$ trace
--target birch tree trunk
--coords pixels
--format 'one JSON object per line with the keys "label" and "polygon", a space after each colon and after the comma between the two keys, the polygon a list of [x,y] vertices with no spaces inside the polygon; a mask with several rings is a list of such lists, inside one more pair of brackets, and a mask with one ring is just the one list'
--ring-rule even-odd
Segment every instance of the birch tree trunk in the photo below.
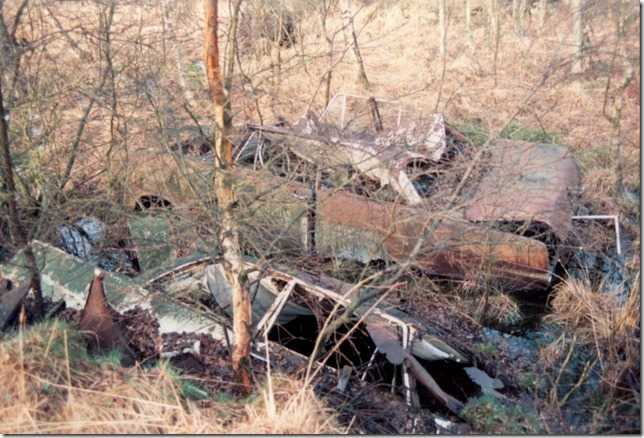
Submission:
{"label": "birch tree trunk", "polygon": [[233,165],[232,144],[228,137],[231,125],[231,114],[226,114],[227,100],[222,83],[218,46],[217,23],[217,0],[204,0],[204,14],[205,18],[204,35],[204,57],[215,119],[214,150],[214,188],[220,215],[219,241],[224,261],[224,273],[233,293],[233,327],[235,338],[232,360],[233,368],[242,386],[248,391],[251,385],[250,373],[251,311],[250,301],[248,293],[241,284],[242,262],[238,231],[232,210],[235,198],[232,183],[231,169]]}

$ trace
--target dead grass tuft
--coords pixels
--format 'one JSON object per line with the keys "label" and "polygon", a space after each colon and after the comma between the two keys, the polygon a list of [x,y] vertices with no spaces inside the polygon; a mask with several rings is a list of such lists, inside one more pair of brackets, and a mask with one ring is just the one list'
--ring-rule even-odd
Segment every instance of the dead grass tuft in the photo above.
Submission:
{"label": "dead grass tuft", "polygon": [[0,397],[0,433],[45,433],[68,434],[93,433],[209,433],[218,434],[242,431],[260,431],[276,433],[336,433],[340,430],[328,410],[309,388],[302,388],[301,382],[284,378],[277,379],[278,395],[270,405],[258,399],[247,402],[223,398],[196,402],[187,400],[182,396],[181,383],[174,371],[163,363],[152,369],[133,368],[127,369],[121,368],[111,355],[94,359],[88,355],[78,332],[58,320],[23,331],[0,343],[0,374],[4,389]]}
{"label": "dead grass tuft", "polygon": [[574,332],[580,340],[584,340],[589,343],[607,340],[613,338],[623,338],[632,335],[639,326],[640,318],[640,305],[639,278],[635,283],[634,289],[630,293],[626,303],[620,304],[615,295],[607,293],[601,293],[592,289],[588,280],[570,279],[559,286],[552,301],[553,313],[547,316],[550,321],[561,325]]}
{"label": "dead grass tuft", "polygon": [[298,434],[302,433],[315,434],[320,434],[332,432],[340,433],[334,412],[315,396],[312,388],[302,388],[301,383],[291,379],[278,377],[273,379],[274,397],[271,397],[271,392],[268,388],[261,391],[262,396],[257,403],[246,406],[247,421],[240,423],[230,431],[233,433],[252,434]]}
{"label": "dead grass tuft", "polygon": [[[640,301],[639,278],[637,278],[626,302],[621,305],[613,295],[598,292],[589,287],[589,281],[570,280],[559,287],[553,302],[553,313],[546,318],[560,325],[565,329],[560,338],[543,349],[540,354],[542,363],[553,370],[552,387],[548,398],[551,409],[561,412],[561,408],[585,387],[592,384],[593,377],[597,372],[599,387],[593,390],[586,390],[586,406],[589,410],[588,433],[623,432],[632,433],[640,428],[641,387],[640,368]],[[561,385],[569,371],[583,356],[585,364],[576,381],[562,391]]]}
{"label": "dead grass tuft", "polygon": [[497,327],[509,327],[519,323],[523,318],[518,304],[510,297],[506,294],[499,292],[493,292],[485,295],[483,298],[479,298],[474,301],[475,309],[473,314],[476,315],[481,324]]}

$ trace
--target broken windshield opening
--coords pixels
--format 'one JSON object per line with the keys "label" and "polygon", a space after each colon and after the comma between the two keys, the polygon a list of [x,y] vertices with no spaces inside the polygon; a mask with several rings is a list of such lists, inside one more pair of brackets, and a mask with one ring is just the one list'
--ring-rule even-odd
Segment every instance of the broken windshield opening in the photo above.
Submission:
{"label": "broken windshield opening", "polygon": [[[386,360],[384,354],[377,355],[375,345],[368,332],[364,323],[358,323],[356,316],[351,316],[347,322],[341,324],[330,334],[320,347],[318,354],[319,359],[329,352],[331,355],[326,365],[339,370],[346,366],[350,367],[361,376],[373,383],[392,384],[392,378],[399,370]],[[309,357],[314,353],[315,343],[325,322],[334,307],[334,302],[328,299],[314,299],[300,285],[295,285],[288,302],[308,308],[310,315],[300,315],[282,324],[276,323],[268,334],[269,339],[297,352]],[[336,314],[336,318],[343,313],[345,308],[342,306]],[[338,342],[351,330],[351,334],[342,343]],[[357,322],[359,327],[353,329]],[[276,286],[281,287],[286,286],[280,284]]]}

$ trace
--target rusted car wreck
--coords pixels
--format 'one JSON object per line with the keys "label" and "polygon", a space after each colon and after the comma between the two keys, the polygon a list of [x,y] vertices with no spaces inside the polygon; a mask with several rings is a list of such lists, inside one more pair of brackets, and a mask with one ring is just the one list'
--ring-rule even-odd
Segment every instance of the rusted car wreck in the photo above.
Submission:
{"label": "rusted car wreck", "polygon": [[[388,291],[350,285],[328,275],[283,266],[270,259],[271,251],[342,258],[367,264],[382,261],[406,268],[413,267],[443,278],[501,285],[507,292],[548,288],[572,225],[572,196],[580,183],[577,165],[564,146],[497,140],[475,149],[439,115],[405,117],[403,109],[386,110],[386,102],[338,96],[319,120],[309,115],[294,126],[251,126],[248,136],[236,146],[235,192],[237,197],[236,217],[244,239],[250,240],[263,258],[244,260],[245,286],[252,295],[253,356],[256,360],[332,382],[332,391],[347,394],[367,381],[384,393],[395,394],[413,418],[408,432],[424,431],[415,421],[425,408],[458,418],[469,399],[483,393],[506,399],[503,382],[486,374],[464,340],[429,322],[398,310],[385,301]],[[179,348],[164,338],[198,334],[228,345],[233,338],[230,288],[212,251],[181,258],[168,241],[169,226],[163,215],[142,215],[128,220],[128,232],[136,250],[140,274],[133,277],[95,270],[95,263],[82,260],[43,242],[31,242],[42,277],[43,295],[52,300],[63,300],[66,307],[81,310],[80,325],[97,347],[127,347],[115,316],[139,308],[156,321],[161,342],[152,349],[162,359],[188,355],[199,361],[199,343]],[[175,206],[211,208],[212,157],[208,148],[178,147],[171,150],[140,152],[140,159],[127,162],[122,170],[131,207]],[[16,285],[27,284],[28,270],[23,251],[0,269],[0,330],[12,322],[29,288],[5,286],[3,277]],[[181,303],[180,296],[191,293],[209,295],[213,303],[205,313]],[[450,370],[449,378],[439,378],[434,368],[438,363]],[[342,321],[325,333],[328,321]],[[361,432],[360,419],[351,421]]]}
{"label": "rusted car wreck", "polygon": [[[352,391],[361,391],[362,382],[368,382],[385,393],[398,394],[401,405],[410,407],[409,415],[417,415],[429,406],[458,417],[469,397],[491,392],[489,382],[494,380],[496,390],[504,386],[478,368],[469,351],[454,338],[446,339],[439,327],[383,305],[387,293],[375,293],[367,287],[355,287],[325,275],[276,269],[246,261],[243,266],[248,274],[246,286],[253,297],[253,357],[260,362],[273,361],[271,367],[288,372],[304,373],[308,366],[307,378],[332,382],[331,393],[355,397]],[[149,315],[158,323],[152,353],[158,357],[170,359],[179,356],[191,356],[193,361],[200,361],[199,341],[180,349],[166,343],[168,337],[200,335],[221,343],[234,340],[231,328],[230,287],[222,273],[222,267],[207,256],[196,255],[180,260],[160,272],[152,270],[133,278],[110,272],[96,270],[95,266],[48,244],[34,240],[32,245],[42,276],[42,289],[45,297],[54,302],[63,301],[66,307],[80,311],[79,327],[86,333],[90,348],[108,350],[117,348],[139,361],[150,357],[137,357],[128,346],[117,316],[136,309]],[[0,277],[8,279],[15,285],[29,283],[24,252],[20,252],[8,263],[0,266]],[[218,305],[205,313],[181,304],[176,298],[194,288],[213,296]],[[460,375],[468,391],[450,389],[449,382],[437,382],[430,371],[434,362],[446,363]],[[348,318],[324,337],[320,328],[328,320],[333,320],[347,310]],[[293,324],[298,319],[309,318],[314,321],[301,336],[290,333],[303,321]],[[14,287],[16,294],[24,296],[24,287]],[[494,389],[494,396],[504,397]],[[409,432],[419,431],[414,425]],[[307,345],[297,338],[305,338]]]}
{"label": "rusted car wreck", "polygon": [[[337,95],[320,119],[308,115],[294,126],[250,126],[251,133],[235,150],[240,221],[274,239],[269,246],[332,257],[340,257],[365,263],[381,260],[413,266],[442,277],[479,283],[491,281],[515,291],[547,288],[551,284],[554,269],[561,256],[561,244],[570,234],[573,211],[571,198],[577,192],[580,181],[579,168],[565,146],[498,139],[468,154],[461,153],[468,145],[464,137],[446,123],[440,114],[424,116],[397,106],[387,107],[388,102]],[[186,193],[208,193],[194,189],[201,184],[209,184],[212,174],[211,163],[207,154],[177,148],[172,154],[158,153],[145,160],[145,170],[129,169],[128,176],[134,189],[130,194],[131,204],[151,199],[169,204],[186,205]]]}

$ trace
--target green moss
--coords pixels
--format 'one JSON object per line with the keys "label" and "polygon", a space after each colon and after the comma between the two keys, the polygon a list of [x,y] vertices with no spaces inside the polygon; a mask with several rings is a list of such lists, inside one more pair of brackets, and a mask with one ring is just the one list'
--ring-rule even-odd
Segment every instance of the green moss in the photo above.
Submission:
{"label": "green moss", "polygon": [[589,170],[597,168],[611,168],[614,164],[614,153],[612,147],[604,145],[600,145],[587,148],[582,148],[577,152],[576,157],[584,170]]}
{"label": "green moss", "polygon": [[490,355],[495,356],[497,352],[497,349],[495,345],[491,343],[487,342],[482,342],[474,344],[474,349],[481,353]]}
{"label": "green moss", "polygon": [[[52,337],[48,352],[54,359],[60,359],[65,360],[68,356],[71,368],[75,368],[78,364],[91,362],[93,360],[87,350],[85,341],[82,333],[65,322],[60,320],[53,320],[39,323],[33,326],[30,330],[31,334],[25,338],[25,343],[27,350],[31,347],[28,343],[32,343],[35,350],[42,348],[42,345],[46,343],[51,333],[55,331],[57,335]],[[62,333],[66,333],[67,342],[65,344],[65,337]],[[29,350],[24,354],[28,356]],[[30,340],[29,336],[34,336]],[[36,338],[41,340],[35,341]]]}
{"label": "green moss", "polygon": [[471,120],[469,121],[464,121],[455,123],[455,128],[461,133],[470,141],[475,145],[481,145],[487,141],[489,136],[489,132],[487,130],[480,121]]}
{"label": "green moss", "polygon": [[518,375],[517,382],[520,387],[528,391],[535,389],[537,382],[537,376],[532,372],[520,372]]}
{"label": "green moss", "polygon": [[185,399],[196,400],[201,400],[210,399],[211,395],[207,390],[203,388],[193,379],[187,376],[183,376],[181,371],[174,367],[167,361],[161,361],[157,363],[158,368],[163,368],[165,372],[175,384],[179,390],[180,395]]}
{"label": "green moss", "polygon": [[121,367],[123,357],[123,353],[118,349],[113,349],[109,351],[99,355],[94,356],[91,358],[91,362],[101,367],[107,367],[115,369]]}
{"label": "green moss", "polygon": [[539,143],[554,144],[559,144],[559,138],[556,134],[547,132],[541,128],[537,129],[523,126],[516,121],[512,121],[504,128],[500,134],[501,138]]}
{"label": "green moss", "polygon": [[544,433],[537,416],[536,413],[529,411],[526,407],[516,403],[507,403],[502,400],[490,395],[485,395],[469,401],[461,413],[464,419],[470,423],[476,432],[487,434],[531,434]]}
{"label": "green moss", "polygon": [[183,397],[187,399],[194,400],[203,400],[211,398],[210,393],[199,385],[192,379],[182,378],[179,383],[180,392]]}
{"label": "green moss", "polygon": [[[502,131],[499,136],[501,138],[539,143],[556,144],[560,144],[560,138],[557,134],[548,132],[541,128],[526,127],[515,121],[511,121]],[[460,132],[475,145],[483,145],[488,139],[490,134],[487,129],[480,120],[465,120],[454,124],[455,128]]]}

